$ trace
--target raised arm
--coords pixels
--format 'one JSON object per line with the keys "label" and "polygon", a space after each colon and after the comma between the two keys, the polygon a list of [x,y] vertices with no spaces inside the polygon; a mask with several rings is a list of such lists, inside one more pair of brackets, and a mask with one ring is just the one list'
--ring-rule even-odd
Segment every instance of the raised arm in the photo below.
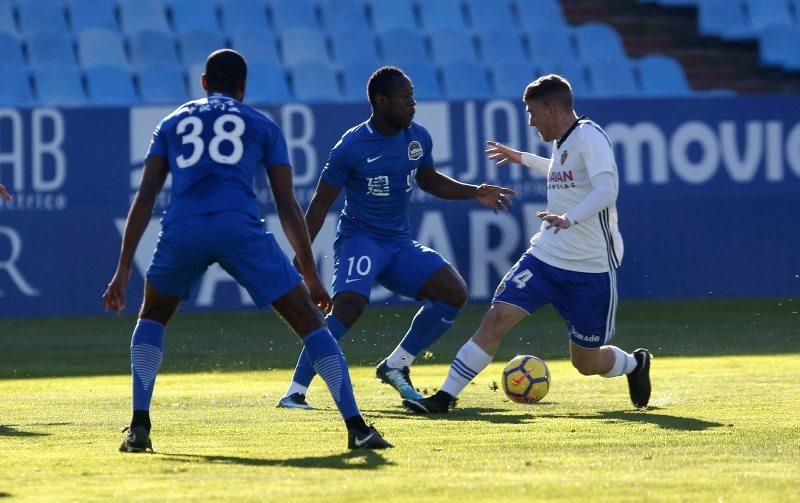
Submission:
{"label": "raised arm", "polygon": [[490,140],[486,143],[491,146],[485,152],[491,160],[495,160],[498,166],[503,166],[512,163],[524,165],[543,175],[547,174],[549,168],[550,160],[546,158],[527,152],[518,151],[500,143],[495,141]]}
{"label": "raised arm", "polygon": [[518,193],[512,189],[487,184],[475,185],[464,183],[444,175],[432,166],[418,170],[416,177],[417,184],[423,190],[439,198],[452,200],[475,199],[481,204],[494,210],[506,210],[514,203],[507,195],[514,195]]}
{"label": "raised arm", "polygon": [[130,277],[133,259],[140,240],[151,218],[157,196],[164,184],[169,173],[169,166],[166,158],[162,156],[150,156],[146,160],[140,185],[132,203],[127,217],[118,264],[114,275],[103,296],[103,304],[106,311],[110,308],[114,310],[119,314],[125,307],[125,290]]}

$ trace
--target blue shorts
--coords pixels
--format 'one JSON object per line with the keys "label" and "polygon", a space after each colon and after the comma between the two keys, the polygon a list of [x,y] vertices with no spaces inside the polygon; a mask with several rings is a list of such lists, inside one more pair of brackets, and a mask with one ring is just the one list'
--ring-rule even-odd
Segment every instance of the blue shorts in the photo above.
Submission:
{"label": "blue shorts", "polygon": [[372,287],[375,281],[393,292],[406,297],[415,298],[430,276],[438,269],[449,263],[434,250],[411,240],[400,240],[378,239],[361,235],[338,237],[334,244],[334,275],[332,288],[334,297],[337,293],[346,291],[359,293],[369,299]]}
{"label": "blue shorts", "polygon": [[566,320],[571,340],[576,345],[587,348],[596,348],[606,344],[613,337],[615,330],[615,319],[617,300],[615,270],[611,269],[608,273],[588,273],[565,270],[547,264],[532,255],[530,248],[521,257],[499,284],[492,301],[514,305],[530,314],[546,304],[553,304],[561,316]]}
{"label": "blue shorts", "polygon": [[186,300],[190,298],[207,268],[216,262],[245,288],[259,308],[266,307],[295,287],[303,279],[279,247],[273,235],[265,230],[263,221],[241,212],[225,211],[183,218],[170,222],[162,229],[155,252],[145,278],[159,291]]}

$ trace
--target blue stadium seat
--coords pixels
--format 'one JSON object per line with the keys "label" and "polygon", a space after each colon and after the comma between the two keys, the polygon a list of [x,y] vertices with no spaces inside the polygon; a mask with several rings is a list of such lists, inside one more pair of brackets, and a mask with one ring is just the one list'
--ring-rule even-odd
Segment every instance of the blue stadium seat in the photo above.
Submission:
{"label": "blue stadium seat", "polygon": [[64,11],[60,4],[47,8],[43,8],[40,2],[26,2],[18,6],[18,11],[21,30],[27,37],[42,32],[68,34],[68,30]]}
{"label": "blue stadium seat", "polygon": [[509,2],[506,0],[467,0],[466,3],[470,17],[473,29],[477,32],[498,31],[512,29],[515,25],[512,15]]}
{"label": "blue stadium seat", "polygon": [[342,0],[325,2],[320,5],[323,23],[329,32],[343,32],[349,29],[356,31],[368,30],[369,28],[364,9],[363,3],[351,0]]}
{"label": "blue stadium seat", "polygon": [[319,31],[301,27],[283,29],[280,35],[280,39],[284,63],[290,66],[306,62],[318,62],[329,63],[329,59],[324,39]]}
{"label": "blue stadium seat", "polygon": [[800,27],[794,26],[784,26],[779,25],[765,28],[759,35],[760,55],[761,64],[769,66],[779,66],[785,69],[795,71],[800,71]]}
{"label": "blue stadium seat", "polygon": [[510,99],[521,100],[526,86],[541,75],[541,71],[535,66],[520,60],[516,62],[508,61],[491,64],[489,70],[495,93],[497,96]]}
{"label": "blue stadium seat", "polygon": [[524,62],[529,59],[525,54],[521,37],[514,31],[504,30],[500,31],[489,32],[480,34],[478,38],[480,44],[483,61],[488,64],[493,64],[498,62],[509,61]]}
{"label": "blue stadium seat", "polygon": [[309,0],[272,0],[269,5],[272,16],[273,29],[276,31],[282,31],[288,28],[299,27],[315,30],[319,28],[313,3]]}
{"label": "blue stadium seat", "polygon": [[25,68],[27,64],[24,57],[21,45],[16,37],[10,34],[0,32],[0,64],[10,67]]}
{"label": "blue stadium seat", "polygon": [[6,1],[4,2],[0,2],[0,33],[16,36],[19,36],[19,31],[16,25],[13,9],[13,3]]}
{"label": "blue stadium seat", "polygon": [[172,33],[167,23],[164,5],[161,0],[120,0],[119,7],[121,25],[124,32],[129,35],[144,31],[151,31],[166,33]]}
{"label": "blue stadium seat", "polygon": [[718,36],[724,39],[733,40],[753,39],[755,35],[746,17],[743,6],[740,0],[703,0],[698,6],[698,31],[703,35]]}
{"label": "blue stadium seat", "polygon": [[618,32],[612,27],[608,25],[599,23],[585,23],[574,30],[576,45],[579,57],[584,61],[588,63],[604,62],[627,60],[627,55],[620,36]]}
{"label": "blue stadium seat", "polygon": [[38,103],[45,105],[74,106],[86,105],[86,97],[80,73],[77,67],[72,68],[60,66],[52,66],[40,68],[34,71],[34,79]]}
{"label": "blue stadium seat", "polygon": [[265,31],[269,29],[267,17],[267,11],[264,3],[260,0],[239,0],[232,2],[226,2],[222,4],[220,12],[226,32],[232,37],[241,30],[256,31]]}
{"label": "blue stadium seat", "polygon": [[355,63],[367,65],[375,68],[380,65],[380,61],[372,33],[368,31],[354,28],[347,30],[335,31],[331,33],[330,37],[334,58],[338,64],[343,65],[355,64]]}
{"label": "blue stadium seat", "polygon": [[458,63],[441,66],[444,85],[448,98],[456,100],[481,99],[488,99],[492,97],[492,91],[488,81],[486,73],[481,66],[472,64]]}
{"label": "blue stadium seat", "polygon": [[790,11],[789,4],[786,0],[773,1],[757,0],[746,0],[745,7],[749,14],[750,23],[754,31],[759,32],[766,27],[774,25],[780,25],[789,26],[793,24],[792,15]]}
{"label": "blue stadium seat", "polygon": [[139,93],[143,104],[166,104],[179,105],[189,100],[183,72],[177,64],[160,64],[142,67],[138,73]]}
{"label": "blue stadium seat", "polygon": [[592,95],[592,90],[588,82],[587,69],[585,64],[571,60],[564,60],[562,61],[552,61],[544,63],[541,69],[543,75],[548,74],[557,74],[562,76],[568,80],[576,97],[586,97]]}
{"label": "blue stadium seat", "polygon": [[455,63],[460,62],[477,63],[478,61],[473,41],[466,31],[462,30],[443,29],[434,31],[430,35],[430,44],[434,61],[440,64]]}
{"label": "blue stadium seat", "polygon": [[78,52],[81,65],[85,68],[100,65],[111,65],[127,69],[129,66],[125,52],[122,38],[118,32],[109,30],[104,28],[88,28],[79,33],[77,39]]}
{"label": "blue stadium seat", "polygon": [[367,3],[371,15],[374,28],[378,33],[397,30],[417,30],[417,23],[410,2],[399,0],[393,0],[389,1],[381,0],[368,0]]}
{"label": "blue stadium seat", "polygon": [[110,30],[119,30],[114,11],[115,4],[113,0],[67,0],[67,5],[73,33],[78,34],[88,29],[95,28],[102,28]]}
{"label": "blue stadium seat", "polygon": [[205,70],[205,64],[204,63],[195,63],[188,68],[187,75],[189,91],[189,99],[197,99],[205,97],[208,93],[203,89],[201,77]]}
{"label": "blue stadium seat", "polygon": [[158,31],[145,30],[135,33],[129,37],[129,42],[130,54],[133,65],[140,68],[145,66],[160,65],[178,65],[180,64],[172,35]]}
{"label": "blue stadium seat", "polygon": [[456,0],[436,0],[434,1],[422,1],[419,5],[422,23],[427,31],[431,33],[435,30],[445,30],[449,29],[460,30],[466,30],[467,26],[465,22],[461,2]]}
{"label": "blue stadium seat", "polygon": [[691,90],[687,81],[685,73],[681,64],[671,57],[660,55],[650,55],[641,59],[638,64],[639,75],[643,94],[654,96],[683,96],[691,94]]}
{"label": "blue stadium seat", "polygon": [[247,29],[234,31],[231,36],[232,47],[245,57],[248,65],[253,62],[264,62],[276,64],[280,64],[280,59],[278,54],[276,40],[274,36],[271,32],[260,29],[251,28]]}
{"label": "blue stadium seat", "polygon": [[427,61],[421,61],[404,64],[401,68],[412,81],[414,88],[414,96],[415,100],[440,100],[444,99],[444,95],[437,73],[436,68]]}
{"label": "blue stadium seat", "polygon": [[211,32],[219,32],[220,26],[216,12],[216,0],[173,0],[170,8],[172,15],[172,21],[176,34],[183,34],[199,30],[203,30]]}
{"label": "blue stadium seat", "polygon": [[563,61],[575,61],[575,56],[570,32],[566,30],[555,28],[556,29],[538,30],[532,30],[527,33],[533,58],[536,63],[547,63]]}
{"label": "blue stadium seat", "polygon": [[180,35],[178,39],[178,43],[184,65],[188,68],[197,63],[204,62],[211,52],[227,47],[226,43],[218,31],[193,30]]}
{"label": "blue stadium seat", "polygon": [[283,103],[295,101],[289,89],[284,68],[280,65],[263,62],[257,62],[252,64],[248,64],[248,81],[245,99],[246,103]]}
{"label": "blue stadium seat", "polygon": [[[27,71],[18,66],[8,66],[3,69],[3,77],[0,81],[0,106],[5,107],[29,107],[34,105],[34,98],[31,90],[30,79]],[[0,52],[3,52],[2,43],[0,43]],[[7,34],[0,34],[4,36]]]}
{"label": "blue stadium seat", "polygon": [[398,29],[389,31],[379,34],[378,39],[382,51],[384,63],[389,64],[401,65],[407,63],[429,61],[423,38],[418,32],[410,30],[402,30]]}
{"label": "blue stadium seat", "polygon": [[295,97],[301,101],[314,102],[335,102],[342,101],[342,96],[339,89],[335,73],[331,67],[312,62],[305,62],[292,66],[290,69]]}
{"label": "blue stadium seat", "polygon": [[525,30],[551,29],[555,26],[566,26],[566,21],[560,3],[556,0],[536,0],[535,2],[529,1],[521,1],[517,2],[518,16],[521,25]]}
{"label": "blue stadium seat", "polygon": [[625,60],[619,60],[615,61],[596,61],[588,65],[595,96],[602,97],[627,97],[636,96],[641,94],[636,84],[632,66],[630,62]]}
{"label": "blue stadium seat", "polygon": [[126,106],[136,104],[139,100],[134,87],[132,77],[128,70],[116,66],[104,65],[88,68],[85,73],[88,93],[88,103],[93,105],[112,106]]}
{"label": "blue stadium seat", "polygon": [[33,68],[40,68],[52,66],[78,67],[73,47],[73,39],[66,33],[41,31],[29,37],[26,42],[28,55],[29,65]]}
{"label": "blue stadium seat", "polygon": [[343,67],[341,72],[343,85],[343,95],[345,100],[352,101],[363,101],[367,99],[367,81],[377,68],[376,66],[357,62],[353,62]]}

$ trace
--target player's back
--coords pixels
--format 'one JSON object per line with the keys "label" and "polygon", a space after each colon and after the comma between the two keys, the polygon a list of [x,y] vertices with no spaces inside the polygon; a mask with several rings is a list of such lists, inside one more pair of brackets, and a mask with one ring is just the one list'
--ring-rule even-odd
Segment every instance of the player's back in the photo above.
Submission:
{"label": "player's back", "polygon": [[270,167],[279,164],[289,164],[285,141],[278,126],[258,111],[223,94],[213,94],[208,97],[186,103],[164,118],[154,133],[147,156],[161,155],[167,158],[172,177],[171,200],[162,220],[164,224],[178,218],[227,210],[241,211],[258,217],[260,213],[258,201],[253,188],[255,172],[259,166]]}

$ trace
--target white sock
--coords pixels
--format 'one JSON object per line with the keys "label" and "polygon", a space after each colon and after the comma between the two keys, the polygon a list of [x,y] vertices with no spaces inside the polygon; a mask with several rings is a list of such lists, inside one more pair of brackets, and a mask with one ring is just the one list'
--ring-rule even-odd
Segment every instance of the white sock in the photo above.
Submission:
{"label": "white sock", "polygon": [[609,378],[631,373],[637,367],[637,362],[634,356],[625,352],[618,347],[609,345],[608,347],[613,350],[615,359],[612,369],[607,373],[602,375],[602,377]]}
{"label": "white sock", "polygon": [[386,359],[388,367],[393,368],[402,368],[408,366],[410,366],[413,362],[416,357],[398,345],[392,353]]}
{"label": "white sock", "polygon": [[307,392],[308,387],[297,383],[292,381],[289,387],[284,396],[289,396],[295,393],[299,393],[305,395]]}
{"label": "white sock", "polygon": [[493,355],[490,355],[478,346],[471,338],[458,352],[452,364],[447,377],[441,388],[441,390],[455,397],[462,391],[465,386],[477,376],[492,361]]}

